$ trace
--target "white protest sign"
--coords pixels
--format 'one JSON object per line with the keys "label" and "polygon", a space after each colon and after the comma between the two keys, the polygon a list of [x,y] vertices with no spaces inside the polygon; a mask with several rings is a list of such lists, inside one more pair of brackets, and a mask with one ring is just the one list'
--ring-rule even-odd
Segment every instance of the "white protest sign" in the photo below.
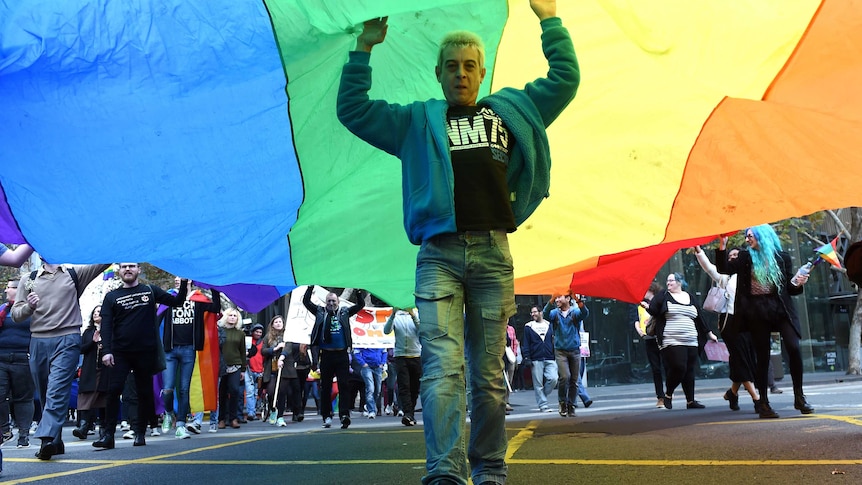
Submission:
{"label": "white protest sign", "polygon": [[[392,307],[366,307],[350,319],[351,329],[354,348],[394,348],[394,332],[384,335],[383,330],[386,321],[392,313]],[[315,315],[307,310],[301,301],[308,287],[302,286],[294,289],[291,293],[290,302],[285,320],[285,333],[287,341],[299,343],[310,343],[310,336],[314,323]],[[321,287],[315,287],[311,297],[312,303],[324,307],[327,290]],[[353,306],[351,302],[341,299],[340,306]]]}

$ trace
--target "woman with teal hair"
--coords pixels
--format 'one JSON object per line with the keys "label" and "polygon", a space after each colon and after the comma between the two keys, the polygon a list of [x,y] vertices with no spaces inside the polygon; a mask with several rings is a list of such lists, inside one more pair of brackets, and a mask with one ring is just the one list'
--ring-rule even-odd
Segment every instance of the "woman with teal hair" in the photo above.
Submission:
{"label": "woman with teal hair", "polygon": [[801,337],[800,324],[791,296],[802,294],[804,285],[808,280],[808,275],[800,272],[793,276],[790,257],[782,248],[778,236],[768,223],[745,229],[745,238],[750,250],[740,252],[735,260],[728,261],[725,254],[728,237],[721,237],[716,256],[716,264],[720,273],[729,274],[738,274],[738,280],[735,304],[735,317],[741,320],[740,325],[750,330],[757,360],[755,378],[760,396],[758,411],[761,418],[777,418],[778,414],[769,406],[767,379],[770,356],[770,332],[780,332],[788,354],[794,393],[794,407],[804,414],[814,413],[814,409],[806,400],[803,390],[803,366],[799,342]]}

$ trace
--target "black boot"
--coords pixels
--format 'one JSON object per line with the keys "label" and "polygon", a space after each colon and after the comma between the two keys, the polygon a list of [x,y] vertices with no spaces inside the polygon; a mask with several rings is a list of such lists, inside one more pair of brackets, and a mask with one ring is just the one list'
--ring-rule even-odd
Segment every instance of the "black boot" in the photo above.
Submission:
{"label": "black boot", "polygon": [[55,441],[50,439],[42,438],[40,450],[35,453],[35,457],[41,460],[50,460],[52,456],[58,454],[58,449],[57,445]]}
{"label": "black boot", "polygon": [[92,420],[90,411],[80,411],[78,416],[81,417],[80,426],[72,430],[72,434],[76,437],[81,440],[85,440],[87,436],[92,423]]}
{"label": "black boot", "polygon": [[146,444],[145,437],[146,431],[146,427],[142,430],[136,431],[133,443],[133,446],[137,447],[138,446],[145,446]]}
{"label": "black boot", "polygon": [[773,410],[768,402],[763,399],[755,402],[755,408],[759,410],[758,413],[760,418],[764,419],[775,418],[779,418],[779,415]]}
{"label": "black boot", "polygon": [[734,411],[738,411],[739,409],[738,399],[738,395],[733,393],[732,389],[728,389],[723,396],[725,400],[729,401],[729,408]]}
{"label": "black boot", "polygon": [[114,449],[115,445],[114,432],[106,430],[100,439],[94,442],[92,446],[97,448],[108,449]]}
{"label": "black boot", "polygon": [[814,413],[814,408],[807,402],[804,394],[799,390],[794,389],[794,408],[798,410],[803,414],[810,414]]}

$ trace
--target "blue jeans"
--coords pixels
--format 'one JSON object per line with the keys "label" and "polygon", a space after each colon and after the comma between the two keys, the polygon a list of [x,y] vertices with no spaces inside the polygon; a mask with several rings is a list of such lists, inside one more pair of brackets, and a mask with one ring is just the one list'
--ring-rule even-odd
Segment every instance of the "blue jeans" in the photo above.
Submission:
{"label": "blue jeans", "polygon": [[[426,476],[422,478],[425,485],[443,477],[464,485],[468,478],[467,459],[472,467],[472,483],[505,483],[507,472],[505,461],[507,442],[505,427],[505,386],[503,374],[503,358],[507,321],[514,311],[513,267],[506,233],[502,231],[472,232],[440,235],[423,242],[418,254],[415,295],[420,317],[419,335],[422,346],[421,358],[423,371],[420,390],[426,447]],[[464,431],[466,406],[465,358],[469,368],[471,400],[471,432],[468,446],[465,451]]]}
{"label": "blue jeans", "polygon": [[257,392],[258,392],[257,385],[257,379],[262,376],[262,372],[258,373],[250,370],[248,367],[246,371],[245,388],[245,414],[248,416],[256,416]]}
{"label": "blue jeans", "polygon": [[60,441],[62,437],[62,429],[67,417],[71,394],[71,389],[80,354],[81,334],[77,332],[71,335],[44,338],[32,337],[30,343],[30,369],[39,394],[42,407],[42,412],[38,427],[34,435],[35,438],[44,438]]}
{"label": "blue jeans", "polygon": [[309,381],[307,379],[304,385],[305,387],[304,396],[305,394],[306,398],[301,404],[304,413],[307,402],[307,398],[310,397],[314,400],[317,408],[318,413],[320,413],[320,401],[319,380],[315,380]]}
{"label": "blue jeans", "polygon": [[382,375],[383,369],[380,367],[375,367],[365,366],[361,368],[361,375],[365,384],[366,390],[366,410],[373,415],[377,415],[377,403],[379,399],[382,387]]}
{"label": "blue jeans", "polygon": [[[174,413],[174,389],[177,389],[177,408],[175,413],[177,426],[183,426],[190,412],[189,391],[195,363],[196,353],[193,345],[173,346],[170,352],[166,352],[166,369],[162,372],[163,384],[161,395],[166,413]],[[179,380],[177,383],[177,375]]]}
{"label": "blue jeans", "polygon": [[548,396],[552,393],[558,382],[558,374],[557,365],[554,360],[538,360],[532,362],[532,370],[531,368],[534,389],[536,396],[537,405],[541,408],[549,405],[548,400]]}

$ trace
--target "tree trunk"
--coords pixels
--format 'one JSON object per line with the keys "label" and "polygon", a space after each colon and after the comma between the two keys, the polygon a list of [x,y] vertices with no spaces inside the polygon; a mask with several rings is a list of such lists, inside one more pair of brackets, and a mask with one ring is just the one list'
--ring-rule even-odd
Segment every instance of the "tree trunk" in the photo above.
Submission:
{"label": "tree trunk", "polygon": [[862,339],[862,292],[857,293],[857,299],[849,334],[849,344],[848,348],[849,354],[849,362],[847,374],[852,375],[858,375],[862,374],[862,362],[860,362],[860,339]]}
{"label": "tree trunk", "polygon": [[[849,353],[849,361],[847,374],[858,375],[862,374],[862,362],[860,362],[860,341],[862,338],[862,291],[857,290],[857,300],[850,328],[848,349]],[[850,243],[862,240],[862,208],[856,207],[850,208],[851,214],[851,227],[850,229],[851,237]]]}

